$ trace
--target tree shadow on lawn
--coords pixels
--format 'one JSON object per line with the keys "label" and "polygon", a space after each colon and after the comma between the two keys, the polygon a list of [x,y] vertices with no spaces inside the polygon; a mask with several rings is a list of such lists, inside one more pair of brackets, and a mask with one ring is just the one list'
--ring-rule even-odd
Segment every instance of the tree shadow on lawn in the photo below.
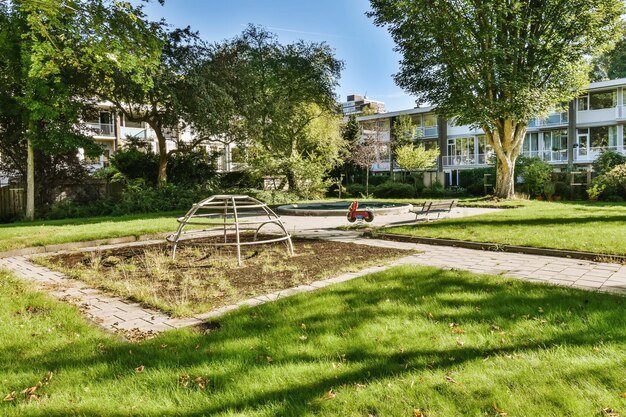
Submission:
{"label": "tree shadow on lawn", "polygon": [[[313,412],[320,406],[320,398],[329,390],[357,384],[367,384],[424,370],[447,373],[488,357],[518,353],[542,352],[554,347],[583,348],[589,352],[599,343],[623,343],[626,338],[624,297],[528,283],[496,277],[477,276],[462,272],[424,268],[400,267],[310,294],[303,294],[253,308],[244,308],[220,318],[221,329],[207,334],[185,330],[168,332],[157,338],[137,344],[110,343],[99,353],[88,346],[94,340],[82,341],[39,353],[17,367],[34,371],[52,370],[61,377],[65,371],[80,374],[81,369],[103,367],[99,380],[137,386],[137,379],[150,378],[151,369],[169,374],[169,378],[152,380],[149,385],[155,393],[179,391],[182,396],[186,389],[177,386],[179,375],[193,375],[199,367],[209,370],[210,391],[181,408],[142,410],[141,416],[170,414],[196,416],[273,407],[273,414],[298,416]],[[83,414],[101,414],[102,410],[90,409],[91,405],[76,403],[71,408]],[[0,352],[0,358],[12,357],[9,353],[24,347],[6,344]],[[1,361],[0,372],[15,368],[16,364]],[[454,343],[457,337],[469,338],[464,347]],[[146,367],[145,373],[136,374],[133,369],[141,364]],[[46,415],[63,415],[67,412],[46,410]],[[345,366],[335,371],[333,363],[343,361]],[[267,386],[258,387],[259,379],[267,378]],[[502,342],[498,331],[506,331],[506,342]],[[75,352],[93,351],[90,355],[77,356]],[[294,382],[283,384],[275,382],[282,378]]]}

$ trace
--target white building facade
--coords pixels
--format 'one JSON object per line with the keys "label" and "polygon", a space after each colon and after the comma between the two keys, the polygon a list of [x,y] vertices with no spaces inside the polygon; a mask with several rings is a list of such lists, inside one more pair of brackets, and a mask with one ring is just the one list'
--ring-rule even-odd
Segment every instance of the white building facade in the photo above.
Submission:
{"label": "white building facade", "polygon": [[[92,170],[108,166],[110,157],[119,149],[124,147],[132,137],[148,144],[153,152],[158,153],[158,141],[154,130],[144,122],[134,122],[127,119],[122,112],[117,111],[111,103],[102,102],[97,104],[94,120],[85,120],[86,135],[93,136],[93,140],[103,148],[103,154],[95,159],[86,159],[81,149],[79,153],[80,158],[86,161]],[[237,171],[246,167],[240,151],[235,144],[217,140],[205,142],[198,146],[204,148],[208,155],[216,157],[218,171],[223,172]],[[164,132],[167,139],[166,146],[168,151],[176,148],[178,143],[191,142],[194,138],[194,134],[191,128],[187,127],[183,129],[175,129]]]}
{"label": "white building facade", "polygon": [[[564,111],[551,114],[545,119],[530,120],[522,154],[526,156],[534,156],[554,165],[556,170],[569,166],[583,166],[587,168],[603,150],[612,150],[626,155],[625,141],[626,121],[626,78],[589,84],[585,93],[565,106]],[[372,168],[372,172],[389,172],[400,168],[390,163],[388,148],[394,123],[400,115],[410,115],[416,127],[418,140],[427,147],[438,146],[441,152],[437,162],[437,169],[441,183],[454,186],[458,184],[458,170],[485,167],[494,163],[494,153],[481,129],[473,129],[465,125],[456,125],[453,120],[447,120],[437,115],[435,107],[425,107],[368,116],[357,117],[364,136],[376,134],[387,147],[387,151],[381,151],[380,159]]]}

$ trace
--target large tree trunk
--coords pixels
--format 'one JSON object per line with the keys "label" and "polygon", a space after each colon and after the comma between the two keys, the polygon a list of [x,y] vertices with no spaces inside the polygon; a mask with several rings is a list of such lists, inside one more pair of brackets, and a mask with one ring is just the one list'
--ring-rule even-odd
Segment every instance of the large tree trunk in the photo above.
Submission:
{"label": "large tree trunk", "polygon": [[32,129],[29,129],[29,135],[27,139],[27,165],[26,188],[26,205],[25,218],[28,220],[34,220],[35,204],[35,185],[34,162],[34,150],[32,142],[30,136],[32,133]]}
{"label": "large tree trunk", "polygon": [[515,122],[509,119],[501,119],[495,122],[493,130],[483,126],[485,134],[496,154],[497,159],[496,182],[494,193],[495,197],[506,199],[515,199],[514,187],[515,183],[515,163],[521,151],[527,128],[527,123]]}
{"label": "large tree trunk", "polygon": [[515,162],[511,163],[510,159],[507,158],[503,161],[498,157],[496,175],[496,182],[494,195],[499,198],[510,199],[515,198],[514,188],[515,182]]}
{"label": "large tree trunk", "polygon": [[153,128],[157,137],[159,154],[158,184],[159,186],[167,184],[167,170],[168,156],[166,140],[160,125],[156,125],[158,126],[153,126]]}

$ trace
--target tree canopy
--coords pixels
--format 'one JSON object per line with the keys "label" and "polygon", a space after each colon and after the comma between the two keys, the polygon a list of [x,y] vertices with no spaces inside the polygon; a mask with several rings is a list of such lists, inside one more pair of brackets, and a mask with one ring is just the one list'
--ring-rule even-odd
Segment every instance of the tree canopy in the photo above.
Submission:
{"label": "tree canopy", "polygon": [[521,150],[529,119],[536,116],[544,116],[576,96],[588,81],[588,57],[598,54],[615,38],[617,25],[624,10],[623,2],[618,0],[541,0],[532,2],[517,0],[502,1],[496,0],[483,1],[469,0],[454,1],[434,0],[371,0],[373,18],[376,24],[388,28],[402,57],[400,70],[395,76],[396,82],[420,101],[436,105],[437,112],[462,124],[468,124],[482,128],[497,156],[496,196],[513,198],[514,164]]}
{"label": "tree canopy", "polygon": [[[35,201],[35,158],[40,162],[65,155],[64,164],[71,163],[80,146],[89,154],[97,154],[99,150],[80,125],[82,113],[90,106],[88,92],[94,81],[93,68],[110,69],[115,68],[132,71],[140,65],[147,66],[153,63],[153,43],[142,43],[142,39],[150,39],[150,29],[143,24],[141,7],[133,7],[129,3],[104,0],[20,0],[0,2],[0,101],[3,105],[0,111],[0,143],[4,161],[8,161],[12,168],[27,179],[27,218],[33,218]],[[49,170],[40,169],[36,178],[42,185],[41,190],[50,190],[44,182],[56,177]]]}
{"label": "tree canopy", "polygon": [[[311,43],[300,41],[289,44],[281,44],[274,35],[263,28],[251,25],[239,37],[215,46],[210,65],[220,76],[232,96],[235,110],[228,134],[241,144],[252,147],[264,158],[250,159],[252,163],[263,160],[265,166],[269,166],[268,157],[289,183],[290,188],[297,190],[300,179],[296,176],[303,171],[295,168],[303,161],[310,164],[317,160],[322,173],[327,172],[338,160],[341,137],[336,100],[334,92],[343,64],[335,58],[329,46],[324,43]],[[320,120],[326,120],[334,129],[321,134]]]}

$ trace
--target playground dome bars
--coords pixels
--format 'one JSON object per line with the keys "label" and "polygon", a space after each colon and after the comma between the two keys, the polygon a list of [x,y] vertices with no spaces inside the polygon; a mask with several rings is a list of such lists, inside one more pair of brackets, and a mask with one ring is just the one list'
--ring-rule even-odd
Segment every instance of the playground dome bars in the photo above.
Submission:
{"label": "playground dome bars", "polygon": [[[284,241],[290,254],[294,254],[291,238],[279,216],[263,202],[247,195],[214,195],[193,205],[185,216],[178,218],[179,226],[175,233],[167,237],[167,241],[172,245],[172,258],[175,259],[178,243],[188,240],[214,236],[223,236],[223,242],[215,242],[214,246],[236,246],[238,264],[242,266],[241,255],[241,245],[254,245]],[[254,231],[253,241],[241,241],[241,231]],[[259,233],[265,226],[274,228],[274,233],[259,239]],[[208,226],[200,229],[185,230],[188,225]]]}

